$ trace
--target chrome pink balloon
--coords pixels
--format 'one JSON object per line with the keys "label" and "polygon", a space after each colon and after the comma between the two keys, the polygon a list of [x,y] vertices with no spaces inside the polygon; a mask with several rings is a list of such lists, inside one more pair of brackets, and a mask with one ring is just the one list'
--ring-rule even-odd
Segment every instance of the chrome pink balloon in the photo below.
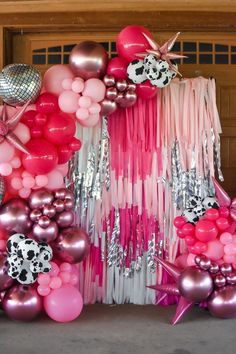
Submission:
{"label": "chrome pink balloon", "polygon": [[114,101],[108,99],[104,99],[101,103],[101,115],[103,116],[107,116],[115,112],[117,108],[117,103]]}
{"label": "chrome pink balloon", "polygon": [[231,273],[233,269],[231,264],[225,263],[220,266],[220,271],[222,274],[222,275],[226,276],[230,274]]}
{"label": "chrome pink balloon", "polygon": [[107,89],[106,92],[106,98],[110,100],[115,100],[117,96],[118,93],[116,88],[115,87],[111,87]]}
{"label": "chrome pink balloon", "polygon": [[73,192],[67,189],[65,189],[65,199],[69,199],[73,201],[74,203],[74,196]]}
{"label": "chrome pink balloon", "polygon": [[8,317],[14,320],[23,321],[31,321],[34,319],[42,312],[43,308],[42,298],[38,294],[35,288],[29,286],[17,285],[7,291],[3,299],[2,304],[3,309]]}
{"label": "chrome pink balloon", "polygon": [[8,276],[7,272],[8,270],[7,255],[6,253],[0,253],[0,292],[1,292],[7,289],[13,285],[14,281],[11,277]]}
{"label": "chrome pink balloon", "polygon": [[31,193],[28,200],[30,208],[33,209],[39,209],[43,207],[48,204],[50,204],[53,202],[54,198],[53,193],[43,188],[42,188]]}
{"label": "chrome pink balloon", "polygon": [[64,211],[62,212],[56,216],[56,221],[59,227],[64,228],[68,227],[72,225],[74,221],[74,212],[70,211]]}
{"label": "chrome pink balloon", "polygon": [[130,82],[129,84],[128,82],[127,91],[135,91],[136,89],[136,85],[135,84]]}
{"label": "chrome pink balloon", "polygon": [[30,214],[30,219],[34,222],[38,221],[38,220],[42,215],[41,211],[39,209],[35,209],[31,211]]}
{"label": "chrome pink balloon", "polygon": [[137,94],[133,91],[127,91],[124,96],[124,101],[120,103],[121,107],[129,107],[133,106],[136,102],[137,98]]}
{"label": "chrome pink balloon", "polygon": [[83,229],[76,227],[69,227],[69,228],[62,230],[59,236],[54,244],[54,250],[57,257],[61,260],[72,264],[81,262],[85,258],[89,251],[90,246],[89,237],[87,233]]}
{"label": "chrome pink balloon", "polygon": [[56,208],[52,205],[45,205],[43,209],[43,214],[49,218],[51,218],[55,216],[56,214]]}
{"label": "chrome pink balloon", "polygon": [[214,283],[216,287],[220,288],[225,286],[226,284],[226,279],[223,275],[219,274],[217,274],[214,279]]}
{"label": "chrome pink balloon", "polygon": [[70,199],[66,199],[65,201],[64,199],[64,209],[67,211],[69,211],[73,209],[74,205],[74,201]]}
{"label": "chrome pink balloon", "polygon": [[34,224],[32,230],[32,236],[36,241],[41,242],[45,242],[49,243],[53,241],[57,238],[58,234],[58,227],[56,222],[51,220],[48,226],[49,227],[44,228],[42,227],[38,224]]}
{"label": "chrome pink balloon", "polygon": [[236,272],[231,272],[233,273],[228,274],[226,277],[227,284],[234,285],[236,285]]}
{"label": "chrome pink balloon", "polygon": [[208,270],[210,268],[211,264],[211,260],[206,257],[205,259],[201,259],[199,263],[199,267],[203,270]]}
{"label": "chrome pink balloon", "polygon": [[232,318],[236,316],[236,287],[234,286],[227,286],[225,287],[220,289],[213,292],[207,303],[209,311],[210,311],[211,315],[221,318]]}
{"label": "chrome pink balloon", "polygon": [[26,233],[30,230],[32,223],[29,217],[30,211],[29,207],[25,201],[19,198],[14,198],[5,203],[0,209],[0,226],[4,229],[11,232]]}
{"label": "chrome pink balloon", "polygon": [[44,215],[40,217],[38,221],[38,224],[41,228],[46,229],[50,224],[50,220],[48,216],[47,216]]}
{"label": "chrome pink balloon", "polygon": [[70,67],[74,73],[76,75],[86,80],[90,78],[101,78],[105,75],[108,59],[108,55],[106,51],[101,44],[93,41],[83,41],[74,47],[70,53],[69,62]]}
{"label": "chrome pink balloon", "polygon": [[65,199],[65,198],[67,194],[67,190],[65,188],[61,188],[61,189],[56,190],[54,193],[56,199],[63,199],[61,200]]}
{"label": "chrome pink balloon", "polygon": [[112,75],[105,75],[103,79],[103,81],[106,87],[110,87],[114,86],[116,81],[115,80],[114,76]]}
{"label": "chrome pink balloon", "polygon": [[124,92],[127,88],[128,85],[126,80],[122,79],[118,79],[116,83],[116,87],[119,92]]}
{"label": "chrome pink balloon", "polygon": [[185,298],[190,301],[199,302],[205,300],[210,295],[213,290],[213,282],[212,278],[208,272],[200,270],[195,267],[187,267],[181,274],[178,279],[178,286],[180,294]]}
{"label": "chrome pink balloon", "polygon": [[219,266],[216,262],[212,261],[211,260],[211,265],[209,269],[209,272],[213,274],[214,274],[218,273],[219,269]]}
{"label": "chrome pink balloon", "polygon": [[64,201],[59,199],[58,199],[53,202],[53,206],[55,207],[57,213],[60,212],[62,212],[64,209]]}

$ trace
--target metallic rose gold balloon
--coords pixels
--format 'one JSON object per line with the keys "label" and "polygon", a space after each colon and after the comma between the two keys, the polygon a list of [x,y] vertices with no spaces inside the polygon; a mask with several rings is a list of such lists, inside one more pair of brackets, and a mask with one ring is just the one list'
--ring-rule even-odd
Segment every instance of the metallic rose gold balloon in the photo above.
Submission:
{"label": "metallic rose gold balloon", "polygon": [[215,274],[219,272],[219,265],[215,262],[211,261],[211,265],[209,269],[209,272],[213,274]]}
{"label": "metallic rose gold balloon", "polygon": [[29,217],[30,211],[30,210],[27,204],[24,200],[18,198],[14,198],[5,203],[0,209],[0,226],[7,231],[13,232],[14,231],[20,233],[25,233],[29,231],[31,227],[32,223]]}
{"label": "metallic rose gold balloon", "polygon": [[38,221],[38,220],[42,215],[41,211],[39,209],[35,209],[31,211],[30,215],[30,219],[34,222]]}
{"label": "metallic rose gold balloon", "polygon": [[45,228],[43,228],[38,224],[34,224],[32,230],[32,236],[36,241],[41,242],[46,242],[48,243],[53,241],[57,238],[58,234],[58,227],[56,222],[54,221],[50,221],[49,226]]}
{"label": "metallic rose gold balloon", "polygon": [[50,225],[50,221],[49,217],[44,215],[45,216],[41,216],[38,221],[38,225],[42,228],[45,229]]}
{"label": "metallic rose gold balloon", "polygon": [[217,274],[214,279],[214,282],[215,286],[221,288],[219,287],[224,287],[226,284],[226,279],[223,275],[219,274]]}
{"label": "metallic rose gold balloon", "polygon": [[73,209],[74,205],[74,201],[73,201],[69,199],[65,199],[64,202],[64,209],[67,211],[69,211]]}
{"label": "metallic rose gold balloon", "polygon": [[126,80],[122,79],[118,79],[116,83],[116,87],[119,92],[124,92],[127,88],[128,85]]}
{"label": "metallic rose gold balloon", "polygon": [[208,303],[208,308],[211,314],[216,317],[223,318],[232,318],[236,316],[236,287],[234,286],[227,286],[225,287],[220,289],[213,292],[213,293],[209,299],[207,305]]}
{"label": "metallic rose gold balloon", "polygon": [[7,271],[8,271],[7,254],[5,253],[0,253],[0,292],[1,292],[7,289],[13,285],[14,281],[10,276],[9,278]]}
{"label": "metallic rose gold balloon", "polygon": [[107,100],[109,99],[104,99],[101,103],[101,115],[103,116],[107,116],[111,114],[116,111],[117,107],[117,103],[115,101]]}
{"label": "metallic rose gold balloon", "polygon": [[64,200],[66,196],[67,192],[67,189],[63,188],[56,190],[54,194],[56,199],[60,199]]}
{"label": "metallic rose gold balloon", "polygon": [[128,82],[127,91],[135,91],[136,89],[136,85],[135,84],[130,82],[129,84]]}
{"label": "metallic rose gold balloon", "polygon": [[103,79],[103,81],[106,86],[107,87],[111,87],[115,85],[116,81],[113,75],[105,75]]}
{"label": "metallic rose gold balloon", "polygon": [[74,196],[73,192],[67,189],[66,190],[65,195],[66,193],[65,198],[65,199],[69,199],[73,201],[74,203]]}
{"label": "metallic rose gold balloon", "polygon": [[33,209],[39,209],[44,207],[45,205],[50,204],[53,202],[54,198],[53,193],[52,193],[45,189],[40,189],[31,193],[28,200],[30,208]]}
{"label": "metallic rose gold balloon", "polygon": [[38,294],[36,290],[32,287],[23,285],[17,285],[12,288],[6,292],[2,302],[3,309],[9,318],[20,321],[30,321],[37,317],[41,312],[43,308],[43,304],[42,299]]}
{"label": "metallic rose gold balloon", "polygon": [[115,100],[116,103],[119,104],[120,104],[125,101],[124,94],[121,92],[119,92],[116,99]]}
{"label": "metallic rose gold balloon", "polygon": [[203,270],[208,270],[210,268],[211,264],[211,260],[207,258],[205,259],[201,259],[199,263],[199,267]]}
{"label": "metallic rose gold balloon", "polygon": [[110,100],[115,100],[117,96],[118,93],[116,88],[115,87],[111,87],[107,89],[106,92],[106,98]]}
{"label": "metallic rose gold balloon", "polygon": [[232,271],[233,269],[231,264],[229,264],[225,263],[220,266],[220,271],[223,276],[225,276],[229,275]]}
{"label": "metallic rose gold balloon", "polygon": [[51,205],[45,205],[43,209],[43,214],[49,218],[53,218],[56,214],[56,210],[55,206]]}
{"label": "metallic rose gold balloon", "polygon": [[53,203],[54,208],[55,206],[56,212],[62,212],[64,209],[64,201],[59,199],[55,200]]}
{"label": "metallic rose gold balloon", "polygon": [[72,264],[81,262],[85,257],[88,254],[90,245],[89,238],[87,234],[83,229],[76,227],[70,227],[62,231],[57,239],[54,244],[54,250],[58,258],[64,261]]}
{"label": "metallic rose gold balloon", "polygon": [[234,272],[232,273],[227,275],[226,278],[227,284],[234,285],[236,285],[236,272]]}
{"label": "metallic rose gold balloon", "polygon": [[137,94],[135,92],[131,91],[132,92],[128,91],[127,91],[124,96],[124,100],[120,103],[120,106],[124,108],[133,106],[135,103],[137,99]]}
{"label": "metallic rose gold balloon", "polygon": [[201,270],[195,267],[187,267],[181,274],[178,279],[178,287],[181,295],[187,299],[191,301],[198,302],[205,300],[209,296],[213,290],[213,281],[209,273]]}
{"label": "metallic rose gold balloon", "polygon": [[[202,257],[201,255],[196,255],[198,256],[195,256],[194,260],[196,265],[199,265],[200,261],[201,261]],[[207,257],[203,256],[205,260],[205,258]]]}
{"label": "metallic rose gold balloon", "polygon": [[71,211],[64,211],[59,214],[58,213],[55,219],[59,227],[64,228],[68,227],[72,225],[74,221],[74,213]]}
{"label": "metallic rose gold balloon", "polygon": [[74,74],[86,80],[90,78],[100,78],[105,75],[108,59],[108,55],[106,51],[103,46],[96,42],[92,41],[83,41],[74,47],[71,52],[69,58],[69,64]]}

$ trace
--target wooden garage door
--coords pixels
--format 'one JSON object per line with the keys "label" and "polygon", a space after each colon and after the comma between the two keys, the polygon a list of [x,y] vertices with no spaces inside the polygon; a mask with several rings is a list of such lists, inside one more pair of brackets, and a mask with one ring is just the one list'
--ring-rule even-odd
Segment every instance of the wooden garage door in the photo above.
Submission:
{"label": "wooden garage door", "polygon": [[[197,76],[212,77],[216,79],[217,93],[217,102],[223,130],[221,141],[222,146],[221,150],[222,162],[222,167],[225,180],[224,185],[226,190],[232,195],[236,195],[236,96],[236,38],[235,34],[209,33],[183,33],[173,49],[176,51],[189,57],[181,60],[179,64],[180,70],[184,77],[193,77]],[[69,53],[75,44],[83,40],[90,39],[95,40],[103,44],[111,57],[116,55],[115,33],[66,33],[37,33],[17,34],[13,36],[12,49],[12,62],[24,62],[36,65],[42,73],[51,65],[61,63],[68,64]],[[166,40],[172,34],[168,33],[159,33],[155,35],[159,42]]]}

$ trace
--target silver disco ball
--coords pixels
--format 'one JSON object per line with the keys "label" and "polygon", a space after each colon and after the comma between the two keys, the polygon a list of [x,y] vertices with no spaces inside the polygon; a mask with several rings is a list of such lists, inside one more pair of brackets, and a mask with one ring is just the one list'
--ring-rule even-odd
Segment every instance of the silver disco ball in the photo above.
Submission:
{"label": "silver disco ball", "polygon": [[25,64],[11,64],[3,68],[0,74],[0,95],[5,103],[14,106],[22,106],[28,101],[34,102],[38,96],[40,92],[42,83],[41,75],[39,71],[35,67]]}

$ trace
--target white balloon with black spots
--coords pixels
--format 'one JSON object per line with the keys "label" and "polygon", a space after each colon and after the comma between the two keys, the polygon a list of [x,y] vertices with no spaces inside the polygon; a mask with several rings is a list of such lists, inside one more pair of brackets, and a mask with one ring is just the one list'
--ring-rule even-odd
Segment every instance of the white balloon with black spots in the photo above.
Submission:
{"label": "white balloon with black spots", "polygon": [[6,245],[7,250],[9,254],[16,254],[17,252],[17,247],[19,243],[20,242],[26,239],[26,236],[22,234],[18,233],[16,233],[9,237],[9,238]]}
{"label": "white balloon with black spots", "polygon": [[8,273],[9,277],[13,278],[14,279],[18,279],[16,278],[20,275],[21,269],[21,267],[19,267],[19,268],[13,265],[14,266],[9,266],[7,273]]}
{"label": "white balloon with black spots", "polygon": [[219,207],[218,203],[215,197],[211,196],[208,197],[207,197],[203,200],[203,204],[206,209],[208,209],[213,208],[218,209]]}
{"label": "white balloon with black spots", "polygon": [[188,201],[189,210],[191,208],[195,208],[197,206],[202,204],[202,198],[198,196],[194,196],[196,195],[192,196],[191,196]]}
{"label": "white balloon with black spots", "polygon": [[40,252],[40,250],[39,246],[37,242],[31,239],[27,239],[23,241],[22,241],[18,244],[17,251],[17,255],[21,258],[28,261],[32,261],[38,257]]}
{"label": "white balloon with black spots", "polygon": [[[41,259],[46,261],[50,261],[52,259],[53,255],[53,251],[51,247],[46,243],[39,243],[40,252],[39,259]],[[48,253],[49,254],[49,258],[45,255]]]}
{"label": "white balloon with black spots", "polygon": [[33,272],[30,270],[30,263],[28,261],[24,261],[22,267],[21,266],[21,271],[18,277],[17,276],[17,281],[22,284],[31,284],[33,283],[37,280],[38,274],[39,273]]}
{"label": "white balloon with black spots", "polygon": [[203,216],[205,214],[206,210],[206,208],[202,205],[197,205],[193,210],[198,216],[199,218]]}
{"label": "white balloon with black spots", "polygon": [[167,61],[163,60],[158,60],[155,66],[158,71],[162,73],[167,73],[169,68],[169,65]]}
{"label": "white balloon with black spots", "polygon": [[149,54],[144,58],[143,63],[145,67],[145,69],[155,66],[158,60],[156,56],[153,54]]}
{"label": "white balloon with black spots", "polygon": [[194,224],[199,221],[199,216],[191,209],[186,209],[183,213],[182,215],[186,218],[187,221]]}
{"label": "white balloon with black spots", "polygon": [[14,267],[13,266],[17,268],[17,269],[21,269],[19,268],[21,267],[23,263],[23,259],[18,257],[16,254],[14,254],[7,258],[7,261],[10,267]]}
{"label": "white balloon with black spots", "polygon": [[145,68],[143,61],[143,60],[138,59],[134,59],[128,66],[127,71],[128,77],[133,83],[138,84],[145,82],[147,79]]}
{"label": "white balloon with black spots", "polygon": [[169,77],[166,73],[163,73],[159,72],[159,75],[157,79],[153,80],[151,80],[151,84],[154,86],[159,87],[157,88],[162,88],[170,84],[171,79]]}
{"label": "white balloon with black spots", "polygon": [[36,260],[30,263],[30,269],[32,273],[46,273],[50,271],[51,269],[51,264],[48,262],[43,262],[39,260]]}
{"label": "white balloon with black spots", "polygon": [[159,71],[158,70],[154,65],[153,67],[151,67],[147,69],[146,68],[146,73],[148,80],[153,81],[153,80],[157,80],[162,77],[162,73]]}

